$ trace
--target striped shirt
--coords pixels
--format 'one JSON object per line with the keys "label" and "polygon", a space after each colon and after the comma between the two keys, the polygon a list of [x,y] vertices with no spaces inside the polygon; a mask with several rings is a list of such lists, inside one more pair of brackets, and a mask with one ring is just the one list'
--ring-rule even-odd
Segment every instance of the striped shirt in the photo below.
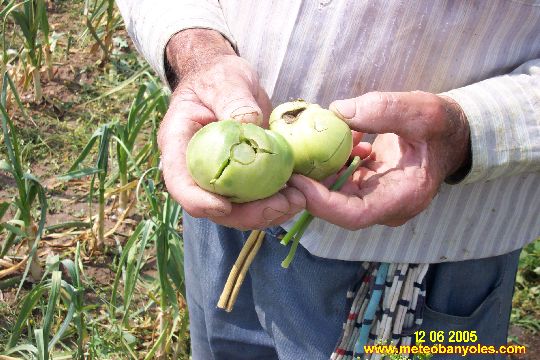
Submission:
{"label": "striped shirt", "polygon": [[471,130],[472,152],[472,170],[460,184],[443,184],[438,194],[426,210],[400,227],[373,226],[363,230],[349,231],[319,219],[313,222],[301,242],[313,255],[335,259],[369,261],[431,263],[487,257],[510,252],[540,236],[540,0],[471,0],[467,1],[437,0],[400,1],[318,0],[260,1],[238,0],[117,0],[134,44],[164,80],[164,47],[173,34],[186,28],[209,28],[220,32],[231,42],[240,55],[249,61],[259,74],[261,83],[271,97],[274,106],[291,99],[301,98],[327,107],[332,100],[355,97],[370,91],[403,91],[420,90],[449,95],[460,104],[467,116]]}

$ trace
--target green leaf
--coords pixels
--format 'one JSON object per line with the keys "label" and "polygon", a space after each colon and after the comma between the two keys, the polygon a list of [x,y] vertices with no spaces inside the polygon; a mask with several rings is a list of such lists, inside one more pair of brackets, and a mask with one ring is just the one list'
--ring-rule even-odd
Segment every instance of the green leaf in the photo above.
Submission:
{"label": "green leaf", "polygon": [[167,269],[169,276],[172,280],[177,290],[183,295],[184,299],[186,298],[185,288],[184,259],[184,254],[183,249],[179,240],[173,237],[168,240],[169,242],[170,256]]}
{"label": "green leaf", "polygon": [[29,344],[22,344],[15,347],[8,348],[1,354],[8,355],[16,353],[22,353],[26,352],[33,355],[37,354],[38,352],[37,348],[33,345]]}
{"label": "green leaf", "polygon": [[138,277],[143,264],[143,260],[145,249],[149,239],[154,235],[151,230],[152,230],[153,226],[151,222],[147,221],[145,224],[140,241],[137,247],[133,246],[130,250],[130,254],[132,250],[134,255],[137,251],[133,251],[138,249],[138,255],[135,262],[130,260],[128,255],[128,259],[126,263],[126,273],[124,289],[124,310],[123,323],[125,324],[128,318],[129,308],[133,298],[133,294]]}
{"label": "green leaf", "polygon": [[75,303],[71,301],[65,318],[58,330],[54,336],[50,341],[48,346],[48,350],[50,351],[54,348],[55,344],[59,341],[69,328],[70,325],[75,313],[76,308],[75,307]]}
{"label": "green leaf", "polygon": [[2,219],[6,213],[9,208],[10,203],[6,202],[1,202],[0,205],[0,221],[2,221]]}
{"label": "green leaf", "polygon": [[100,141],[98,152],[97,167],[101,170],[98,174],[98,178],[100,179],[100,183],[104,183],[105,179],[107,175],[109,155],[109,142],[111,133],[109,124],[102,125],[102,135]]}
{"label": "green leaf", "polygon": [[44,337],[43,330],[44,329],[36,329],[34,330],[36,343],[38,352],[37,354],[38,360],[48,360],[48,351],[46,345],[46,341]]}
{"label": "green leaf", "polygon": [[50,343],[48,340],[51,329],[53,322],[58,298],[60,294],[61,284],[61,280],[62,280],[60,271],[54,271],[52,274],[50,287],[49,298],[46,312],[43,321],[43,339],[46,344]]}
{"label": "green leaf", "polygon": [[94,167],[90,167],[92,168],[88,168],[76,170],[71,171],[63,175],[56,177],[60,181],[69,181],[75,179],[81,178],[87,176],[97,174],[103,171],[104,170],[96,168]]}
{"label": "green leaf", "polygon": [[11,334],[6,347],[8,350],[16,345],[20,337],[23,328],[26,322],[32,314],[32,310],[35,308],[37,303],[43,294],[46,290],[46,287],[42,285],[38,285],[29,293],[25,297],[19,310],[19,314],[17,320],[15,324],[11,330]]}
{"label": "green leaf", "polygon": [[23,175],[23,171],[21,165],[20,155],[18,151],[18,139],[14,128],[10,118],[3,104],[0,104],[0,111],[2,115],[2,128],[4,135],[4,142],[6,149],[9,161],[9,165],[12,169],[11,173],[12,173],[18,186],[19,194],[20,198],[25,198],[24,187],[22,179]]}
{"label": "green leaf", "polygon": [[139,70],[129,78],[110,90],[97,97],[90,100],[82,105],[83,106],[89,103],[101,100],[102,99],[108,97],[117,92],[121,90],[135,81],[142,75],[146,73],[149,69],[149,65],[146,64]]}
{"label": "green leaf", "polygon": [[25,237],[26,235],[26,233],[20,228],[11,224],[7,223],[2,223],[4,224],[0,224],[0,229],[5,229],[10,232],[18,236]]}
{"label": "green leaf", "polygon": [[99,136],[101,136],[101,129],[98,129],[92,136],[79,155],[73,164],[68,171],[68,173],[73,172],[86,157],[88,155]]}
{"label": "green leaf", "polygon": [[36,237],[33,245],[29,253],[29,259],[26,266],[23,276],[18,288],[17,292],[17,296],[20,291],[28,273],[30,269],[33,258],[37,255],[37,249],[43,233],[45,227],[47,212],[48,205],[45,190],[37,178],[30,173],[26,173],[22,178],[30,183],[28,194],[34,191],[37,193],[40,207],[40,219],[38,224],[38,228],[36,233]]}

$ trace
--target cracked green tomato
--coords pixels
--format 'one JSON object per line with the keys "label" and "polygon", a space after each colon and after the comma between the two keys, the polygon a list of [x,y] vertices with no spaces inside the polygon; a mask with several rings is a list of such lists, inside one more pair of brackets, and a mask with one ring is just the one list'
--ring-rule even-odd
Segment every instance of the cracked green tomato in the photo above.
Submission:
{"label": "cracked green tomato", "polygon": [[203,189],[228,197],[232,202],[241,203],[266,198],[278,192],[285,184],[292,174],[294,162],[291,148],[282,136],[272,131],[264,129],[253,124],[244,124],[231,120],[224,120],[210,123],[198,131],[189,142],[187,150],[187,160],[189,172],[196,183]]}
{"label": "cracked green tomato", "polygon": [[270,129],[283,135],[292,148],[295,161],[294,172],[302,174],[316,180],[322,180],[340,170],[349,158],[352,150],[352,134],[349,126],[331,111],[323,108],[316,104],[311,104],[301,100],[291,102],[283,103],[274,109],[270,117]]}

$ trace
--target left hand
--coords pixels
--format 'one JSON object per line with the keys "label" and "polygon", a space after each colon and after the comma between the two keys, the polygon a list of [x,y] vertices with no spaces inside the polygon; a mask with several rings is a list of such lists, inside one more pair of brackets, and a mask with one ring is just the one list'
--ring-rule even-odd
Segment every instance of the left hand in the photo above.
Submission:
{"label": "left hand", "polygon": [[466,163],[470,155],[469,144],[469,127],[466,117],[458,104],[451,99],[426,92],[416,91],[412,92],[374,92],[352,99],[335,101],[329,107],[354,129],[359,132],[378,134],[372,146],[373,153],[352,176],[340,192],[330,191],[323,185],[302,175],[294,175],[289,183],[305,195],[307,202],[307,209],[315,216],[347,229],[354,230],[377,224],[392,226],[400,226],[428,207],[442,182]]}

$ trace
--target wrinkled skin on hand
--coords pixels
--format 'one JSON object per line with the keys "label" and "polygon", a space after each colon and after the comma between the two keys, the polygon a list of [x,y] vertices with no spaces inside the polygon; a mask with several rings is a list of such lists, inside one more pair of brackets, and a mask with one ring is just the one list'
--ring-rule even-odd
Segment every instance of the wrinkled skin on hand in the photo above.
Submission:
{"label": "wrinkled skin on hand", "polygon": [[449,98],[423,92],[391,93],[378,92],[366,94],[357,98],[337,101],[330,105],[330,109],[340,116],[352,129],[360,132],[378,134],[372,146],[372,154],[353,175],[340,192],[329,191],[325,186],[304,176],[294,174],[289,183],[301,190],[307,199],[307,208],[313,215],[350,230],[362,229],[375,224],[393,226],[400,226],[427,208],[444,180],[463,166],[470,157],[469,130],[466,118],[458,104]]}
{"label": "wrinkled skin on hand", "polygon": [[283,223],[305,207],[305,199],[301,192],[288,186],[276,194],[268,198],[243,204],[234,204],[225,197],[203,190],[192,179],[187,168],[186,153],[188,142],[195,133],[205,125],[215,121],[231,119],[241,122],[263,125],[263,119],[268,119],[271,105],[267,95],[258,82],[258,77],[246,61],[236,55],[226,40],[218,32],[202,29],[189,29],[176,34],[167,45],[167,58],[173,71],[180,80],[172,95],[169,109],[161,124],[158,136],[158,142],[161,153],[163,175],[167,189],[173,198],[180,203],[185,211],[196,217],[206,217],[219,224],[240,229],[255,229]]}

